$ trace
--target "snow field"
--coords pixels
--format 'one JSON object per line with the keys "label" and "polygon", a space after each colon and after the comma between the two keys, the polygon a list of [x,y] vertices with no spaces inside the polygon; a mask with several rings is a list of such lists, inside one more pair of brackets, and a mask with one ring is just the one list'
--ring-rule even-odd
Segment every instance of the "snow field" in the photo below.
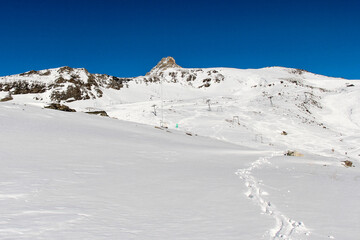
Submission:
{"label": "snow field", "polygon": [[7,104],[1,104],[1,120],[2,132],[0,157],[3,165],[0,176],[1,188],[1,221],[0,235],[2,239],[61,239],[65,238],[108,239],[233,239],[254,237],[260,239],[272,224],[272,218],[265,218],[258,213],[257,206],[253,206],[243,195],[245,188],[234,173],[238,167],[260,156],[262,152],[202,137],[187,136],[183,133],[169,132],[142,125],[77,113],[66,113],[26,106]]}
{"label": "snow field", "polygon": [[[196,70],[198,78],[190,85],[186,82],[174,82],[168,77],[161,83],[130,82],[129,87],[119,90],[103,89],[103,98],[65,103],[78,111],[105,110],[112,119],[78,113],[65,113],[38,108],[46,104],[48,93],[41,94],[43,101],[35,101],[36,94],[14,95],[14,101],[0,104],[0,159],[3,165],[0,176],[0,239],[251,239],[358,239],[360,219],[358,203],[360,142],[359,133],[359,82],[332,78],[305,72],[297,73],[295,69],[273,68],[243,70],[224,68]],[[216,70],[225,77],[225,81],[200,88],[209,71]],[[164,108],[163,114],[168,130],[157,129],[162,118],[160,86],[163,92]],[[282,156],[288,150],[298,150],[305,157]],[[343,160],[351,160],[356,167],[344,168]],[[175,69],[167,69],[164,74],[170,74]],[[210,99],[211,112],[206,102]],[[153,104],[158,112],[155,116]],[[347,87],[351,82],[356,86]]]}

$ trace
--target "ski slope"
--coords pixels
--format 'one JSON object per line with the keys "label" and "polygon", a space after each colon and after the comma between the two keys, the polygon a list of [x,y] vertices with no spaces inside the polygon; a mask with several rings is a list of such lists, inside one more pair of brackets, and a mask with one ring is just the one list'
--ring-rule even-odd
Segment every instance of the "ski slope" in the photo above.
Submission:
{"label": "ski slope", "polygon": [[258,144],[251,148],[201,136],[190,136],[181,131],[163,130],[150,126],[80,113],[68,113],[11,103],[2,103],[0,107],[1,145],[0,157],[2,164],[0,179],[0,239],[332,239],[356,239],[360,234],[358,226],[360,213],[357,201],[360,196],[359,191],[353,191],[359,187],[359,168],[340,167],[330,159],[308,153],[302,158],[282,156],[280,149],[263,148]]}
{"label": "ski slope", "polygon": [[[360,81],[319,76],[302,70],[277,67],[244,70],[227,68],[193,69],[180,68],[173,60],[167,69],[168,58],[146,76],[124,80],[122,89],[107,88],[117,79],[107,75],[92,75],[84,69],[58,68],[0,78],[0,84],[19,80],[50,85],[59,77],[73,81],[48,89],[44,93],[12,95],[13,100],[0,103],[0,158],[2,165],[0,176],[0,239],[227,239],[359,239],[360,209],[358,202],[360,195],[360,106]],[[85,92],[95,97],[89,99],[60,101],[79,112],[67,113],[42,108],[50,103],[51,91],[62,91],[74,81],[81,90],[81,83],[91,83],[102,80],[105,84],[89,85]],[[110,118],[106,118],[82,113],[96,110],[106,111]],[[298,151],[302,157],[284,156],[287,151]],[[353,167],[344,167],[344,161],[352,161]],[[9,93],[2,91],[0,99]],[[96,94],[99,89],[102,93],[101,97]],[[168,127],[162,130],[160,124]]]}

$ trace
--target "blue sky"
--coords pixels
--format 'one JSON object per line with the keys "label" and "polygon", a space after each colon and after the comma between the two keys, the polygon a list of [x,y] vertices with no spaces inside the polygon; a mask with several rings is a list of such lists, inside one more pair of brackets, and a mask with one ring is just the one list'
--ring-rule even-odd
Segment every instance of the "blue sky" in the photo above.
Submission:
{"label": "blue sky", "polygon": [[217,67],[258,68],[270,66],[279,66],[299,68],[325,75],[360,80],[360,2],[347,0],[339,1],[311,1],[271,0],[236,1],[220,0],[196,1],[150,0],[146,1],[128,0],[90,0],[86,1],[52,0],[18,0],[6,1],[0,0],[0,76],[63,66],[84,67],[93,73],[104,73],[121,77],[144,75],[148,71],[163,57],[173,56],[179,65],[185,67]]}

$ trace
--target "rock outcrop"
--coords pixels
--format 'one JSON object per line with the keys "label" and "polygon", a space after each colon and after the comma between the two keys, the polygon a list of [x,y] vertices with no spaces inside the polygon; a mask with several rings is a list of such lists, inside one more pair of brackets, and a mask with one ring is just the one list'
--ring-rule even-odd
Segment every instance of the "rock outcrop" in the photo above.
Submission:
{"label": "rock outcrop", "polygon": [[176,63],[174,58],[169,56],[170,57],[162,58],[161,60],[155,67],[151,69],[151,71],[146,74],[146,76],[160,74],[158,73],[162,72],[167,69],[172,68],[176,68],[180,69],[181,67],[178,65]]}
{"label": "rock outcrop", "polygon": [[148,72],[144,78],[144,82],[155,82],[164,81],[168,82],[179,83],[192,86],[198,88],[205,88],[209,87],[214,83],[219,83],[226,78],[216,70],[199,69],[195,68],[191,69],[187,69],[183,68],[176,64],[174,57],[165,57],[167,58],[162,58],[160,62],[153,68]]}
{"label": "rock outcrop", "polygon": [[50,104],[51,105],[44,107],[46,108],[56,110],[68,112],[76,112],[76,110],[75,109],[71,109],[71,108],[65,105],[54,103]]}
{"label": "rock outcrop", "polygon": [[67,101],[67,102],[79,100],[94,99],[102,97],[103,93],[101,89],[108,88],[119,90],[125,86],[133,78],[119,78],[103,74],[92,74],[83,68],[60,67],[60,68],[37,71],[33,70],[25,73],[0,78],[0,91],[5,91],[12,95],[25,94],[40,94],[48,91],[49,100],[53,102]]}

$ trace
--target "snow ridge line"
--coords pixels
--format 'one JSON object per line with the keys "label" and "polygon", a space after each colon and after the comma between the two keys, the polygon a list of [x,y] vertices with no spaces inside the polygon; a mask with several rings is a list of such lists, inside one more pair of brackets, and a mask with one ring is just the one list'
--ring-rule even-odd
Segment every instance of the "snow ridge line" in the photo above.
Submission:
{"label": "snow ridge line", "polygon": [[270,239],[274,240],[277,239],[285,239],[289,240],[294,239],[307,239],[310,234],[309,230],[305,227],[304,223],[293,220],[286,216],[282,213],[270,202],[266,200],[263,196],[268,194],[265,192],[263,192],[260,186],[261,182],[252,175],[252,170],[260,167],[265,164],[272,164],[268,161],[275,156],[279,156],[284,154],[281,152],[273,152],[270,157],[262,157],[252,163],[251,162],[251,166],[245,169],[238,169],[235,174],[245,181],[245,185],[247,188],[245,195],[258,205],[259,205],[263,213],[272,216],[276,221],[275,227],[266,232],[267,233],[263,235],[270,235]]}

